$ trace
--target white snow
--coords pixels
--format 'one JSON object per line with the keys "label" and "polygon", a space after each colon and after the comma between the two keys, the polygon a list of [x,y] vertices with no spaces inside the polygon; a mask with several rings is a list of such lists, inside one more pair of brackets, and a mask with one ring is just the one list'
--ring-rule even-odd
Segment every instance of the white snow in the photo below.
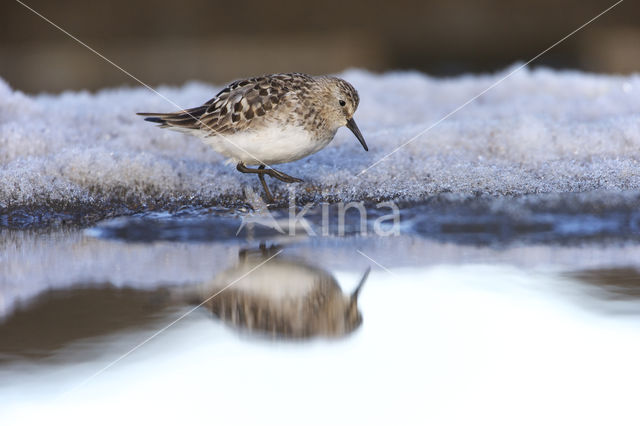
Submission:
{"label": "white snow", "polygon": [[[378,75],[354,69],[341,75],[358,89],[362,99],[355,117],[371,150],[366,153],[348,129],[341,129],[332,143],[320,153],[281,167],[284,172],[306,179],[297,193],[319,194],[327,200],[349,200],[391,198],[418,200],[440,192],[504,194],[603,190],[607,191],[640,190],[640,75],[612,76],[543,69],[522,69],[444,121],[425,132],[434,123],[511,72],[514,68],[491,75],[434,78],[415,72],[395,72]],[[58,95],[27,96],[0,82],[0,208],[35,207],[53,210],[68,207],[126,202],[130,205],[195,203],[224,203],[243,198],[243,186],[260,187],[255,176],[242,175],[225,163],[225,159],[194,137],[161,129],[135,115],[137,111],[175,111],[175,106],[145,88],[106,89],[94,94],[86,92],[68,92]],[[211,97],[219,88],[201,83],[189,83],[179,88],[161,87],[158,91],[182,107],[197,106]],[[362,170],[414,137],[415,139],[366,173],[356,176]],[[287,185],[272,181],[272,187],[284,191]]]}

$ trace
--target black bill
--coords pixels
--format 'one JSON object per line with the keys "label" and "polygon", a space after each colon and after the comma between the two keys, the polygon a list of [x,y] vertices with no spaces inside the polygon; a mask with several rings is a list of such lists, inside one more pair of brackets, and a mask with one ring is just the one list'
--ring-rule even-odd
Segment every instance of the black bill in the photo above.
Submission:
{"label": "black bill", "polygon": [[369,151],[366,143],[362,135],[353,118],[352,118],[347,121],[347,123],[346,127],[350,129],[358,139],[365,150],[365,151]]}
{"label": "black bill", "polygon": [[365,272],[361,279],[359,283],[351,295],[351,300],[357,300],[359,294],[367,279],[371,269],[371,267],[369,267]]}

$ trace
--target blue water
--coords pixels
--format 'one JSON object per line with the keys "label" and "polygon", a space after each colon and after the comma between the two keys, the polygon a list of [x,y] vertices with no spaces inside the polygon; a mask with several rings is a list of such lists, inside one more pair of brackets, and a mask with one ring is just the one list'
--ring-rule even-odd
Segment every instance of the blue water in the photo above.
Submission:
{"label": "blue water", "polygon": [[374,224],[385,212],[369,210],[363,234],[358,211],[352,210],[341,223],[333,209],[324,223],[321,209],[306,216],[316,236],[290,224],[287,210],[272,214],[273,222],[247,221],[247,212],[206,209],[145,213],[101,221],[90,225],[0,230],[0,423],[5,424],[165,424],[209,421],[221,424],[478,424],[637,424],[634,385],[640,377],[636,362],[640,354],[640,257],[635,214],[629,210],[593,211],[484,211],[476,206],[402,206],[398,234],[376,235]]}

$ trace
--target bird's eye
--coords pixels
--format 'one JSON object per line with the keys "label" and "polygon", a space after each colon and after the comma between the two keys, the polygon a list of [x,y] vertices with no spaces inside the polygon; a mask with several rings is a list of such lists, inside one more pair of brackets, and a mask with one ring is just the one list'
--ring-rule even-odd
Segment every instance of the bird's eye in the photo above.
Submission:
{"label": "bird's eye", "polygon": [[339,104],[342,106],[345,106],[346,104],[347,103],[343,100],[339,100]]}

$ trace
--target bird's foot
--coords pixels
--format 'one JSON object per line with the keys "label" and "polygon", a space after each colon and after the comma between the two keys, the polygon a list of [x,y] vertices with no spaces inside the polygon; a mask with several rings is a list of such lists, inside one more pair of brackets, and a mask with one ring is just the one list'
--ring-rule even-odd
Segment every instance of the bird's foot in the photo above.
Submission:
{"label": "bird's foot", "polygon": [[275,201],[269,189],[264,177],[266,175],[287,183],[303,182],[303,180],[289,175],[272,168],[266,168],[266,165],[262,164],[256,169],[248,168],[242,163],[238,163],[236,167],[239,172],[246,173],[250,173],[257,174],[262,185],[266,196],[267,202],[272,205]]}
{"label": "bird's foot", "polygon": [[299,178],[293,177],[275,169],[271,168],[272,169],[265,169],[270,176],[277,179],[287,183],[290,183],[303,182],[303,180]]}

